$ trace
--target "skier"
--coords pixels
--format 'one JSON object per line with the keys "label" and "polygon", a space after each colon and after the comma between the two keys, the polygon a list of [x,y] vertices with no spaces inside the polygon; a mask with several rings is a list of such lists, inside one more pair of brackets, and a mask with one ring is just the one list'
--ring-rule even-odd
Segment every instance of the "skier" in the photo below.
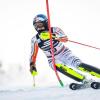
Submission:
{"label": "skier", "polygon": [[[71,50],[63,45],[62,42],[67,42],[68,40],[67,36],[64,33],[60,28],[56,27],[51,27],[52,37],[54,52],[55,61],[55,65],[57,70],[58,71],[71,78],[79,82],[85,83],[87,80],[85,76],[76,71],[69,67],[67,66],[70,66],[80,70],[84,72],[88,72],[89,73],[93,76],[98,77],[96,78],[100,78],[100,69],[96,68],[93,66],[83,63],[79,58],[72,54]],[[37,32],[37,34],[32,38],[31,43],[31,51],[30,68],[30,72],[31,72],[33,76],[37,75],[36,63],[36,59],[38,51],[38,46],[41,50],[42,49],[46,56],[48,60],[49,64],[52,68],[53,70],[52,58],[50,44],[50,36],[48,26],[48,20],[46,16],[42,14],[38,14],[34,19],[33,21],[33,25]]]}

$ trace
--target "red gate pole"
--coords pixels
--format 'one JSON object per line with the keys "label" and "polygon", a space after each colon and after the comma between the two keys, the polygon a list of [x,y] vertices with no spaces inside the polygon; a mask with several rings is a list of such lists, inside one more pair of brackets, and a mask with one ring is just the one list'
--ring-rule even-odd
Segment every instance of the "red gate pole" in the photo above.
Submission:
{"label": "red gate pole", "polygon": [[62,87],[64,86],[64,85],[59,76],[57,72],[55,63],[54,52],[52,39],[52,35],[51,28],[50,19],[49,6],[48,0],[46,0],[46,5],[47,13],[48,21],[48,25],[50,36],[50,44],[52,57],[52,61],[55,73],[59,82]]}

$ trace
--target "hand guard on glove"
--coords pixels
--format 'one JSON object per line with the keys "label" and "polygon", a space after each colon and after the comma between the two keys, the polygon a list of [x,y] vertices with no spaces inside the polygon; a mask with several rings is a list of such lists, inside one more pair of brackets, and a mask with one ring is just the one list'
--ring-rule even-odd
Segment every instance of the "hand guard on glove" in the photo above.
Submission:
{"label": "hand guard on glove", "polygon": [[32,75],[32,76],[36,76],[38,74],[37,71],[35,64],[36,63],[31,62],[30,65],[30,71]]}

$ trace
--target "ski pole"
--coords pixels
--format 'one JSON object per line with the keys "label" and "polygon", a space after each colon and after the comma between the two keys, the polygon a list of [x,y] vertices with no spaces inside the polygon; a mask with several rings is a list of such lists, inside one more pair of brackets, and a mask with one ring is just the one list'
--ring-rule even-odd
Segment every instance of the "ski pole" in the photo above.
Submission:
{"label": "ski pole", "polygon": [[98,48],[94,46],[89,45],[78,42],[70,40],[67,41],[78,44],[85,46],[96,49],[100,50],[100,48]]}
{"label": "ski pole", "polygon": [[59,82],[62,87],[64,86],[64,85],[59,76],[57,72],[55,63],[54,52],[52,38],[51,27],[50,23],[50,19],[49,6],[48,0],[46,0],[46,6],[47,10],[46,8],[47,12],[48,20],[48,24],[50,36],[50,44],[52,57],[52,61],[55,73]]}
{"label": "ski pole", "polygon": [[33,76],[33,86],[35,87],[36,86],[35,81],[35,76]]}

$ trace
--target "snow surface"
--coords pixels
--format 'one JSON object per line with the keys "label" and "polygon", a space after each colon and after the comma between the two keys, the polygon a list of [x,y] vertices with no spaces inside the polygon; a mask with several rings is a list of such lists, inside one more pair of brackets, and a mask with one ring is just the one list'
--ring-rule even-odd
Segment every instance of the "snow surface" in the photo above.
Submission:
{"label": "snow surface", "polygon": [[[100,90],[86,89],[85,89],[78,91],[73,91],[71,90],[67,87],[62,88],[57,84],[59,84],[54,72],[52,70],[49,66],[47,60],[47,59],[41,50],[40,49],[37,58],[37,62],[36,64],[38,72],[38,76],[36,76],[35,81],[36,87],[32,87],[33,83],[33,79],[29,71],[30,44],[31,39],[36,33],[36,32],[33,27],[32,23],[34,16],[40,13],[42,13],[46,14],[45,0],[0,0],[0,100],[99,100],[100,94]],[[98,47],[100,48],[100,0],[49,0],[50,6],[51,22],[52,26],[55,26],[59,27],[63,30],[70,40],[72,40],[87,44]],[[85,62],[100,68],[100,61],[99,63],[100,55],[100,51],[80,45],[75,44],[70,42],[69,42],[65,44],[65,45],[70,48],[75,55],[76,55]],[[73,81],[72,80],[63,75],[59,73],[60,77],[64,84],[68,84]],[[90,78],[89,74],[84,74],[87,76]],[[96,79],[96,80],[100,81],[100,79]]]}
{"label": "snow surface", "polygon": [[53,87],[37,88],[31,87],[29,88],[28,86],[28,88],[11,90],[1,90],[0,93],[0,100],[99,100],[100,96],[100,90],[94,90],[90,88],[81,90],[74,90],[76,91],[71,90],[67,87],[61,88],[63,87],[59,87],[55,86]]}

